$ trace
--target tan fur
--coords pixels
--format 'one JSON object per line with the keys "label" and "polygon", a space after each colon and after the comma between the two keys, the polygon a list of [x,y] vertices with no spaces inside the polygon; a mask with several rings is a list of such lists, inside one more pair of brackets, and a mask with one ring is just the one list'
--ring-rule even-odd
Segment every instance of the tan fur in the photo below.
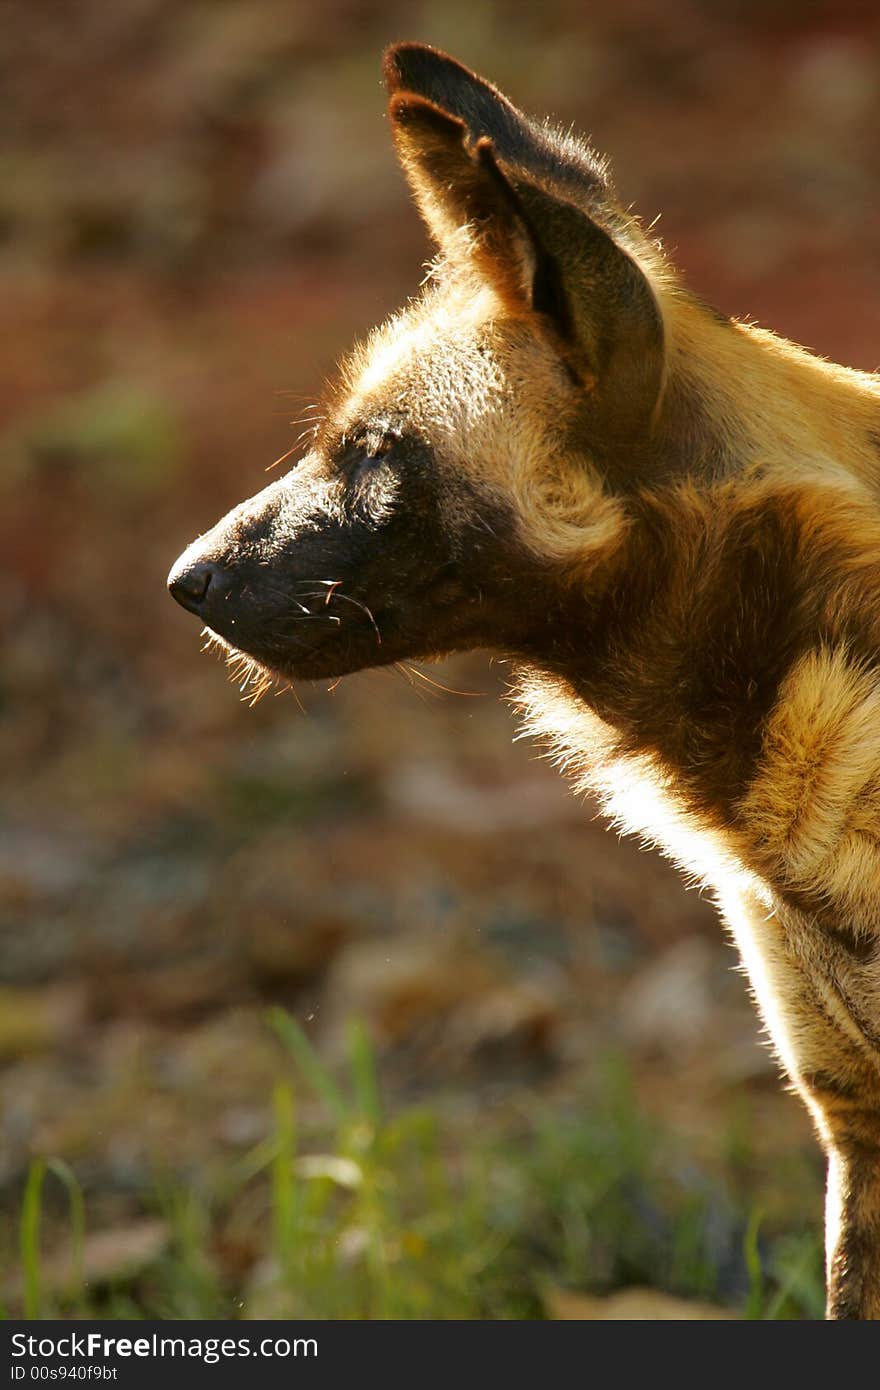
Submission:
{"label": "tan fur", "polygon": [[775,878],[796,890],[813,893],[847,911],[853,927],[867,934],[877,927],[876,885],[880,880],[880,840],[877,833],[880,810],[880,681],[876,674],[860,670],[843,649],[810,652],[791,673],[766,731],[763,767],[740,807],[740,816],[758,842],[757,847]]}
{"label": "tan fur", "polygon": [[[293,483],[280,480],[197,543],[225,584],[242,556],[293,568],[292,541],[343,533],[353,513],[377,529],[405,504],[394,462],[361,448],[366,480],[351,484],[349,446],[396,430],[436,472],[436,511],[422,517],[414,554],[393,557],[426,596],[416,615],[392,625],[407,601],[388,577],[392,634],[410,656],[478,644],[510,650],[523,664],[516,693],[526,731],[543,742],[579,788],[594,791],[618,826],[657,845],[714,894],[736,940],[776,1052],[812,1115],[829,1160],[827,1227],[830,1316],[880,1318],[880,379],[823,361],[767,331],[715,315],[685,291],[661,249],[615,199],[606,168],[582,143],[525,120],[495,89],[441,53],[401,44],[386,56],[397,150],[440,253],[423,294],[353,353],[327,403],[327,420]],[[171,579],[181,603],[203,614],[203,574],[188,551]],[[441,576],[457,565],[453,600],[423,568],[422,544],[429,533],[443,541]],[[388,659],[388,647],[352,640],[337,673]],[[266,637],[243,598],[243,622],[259,655]],[[297,674],[309,651],[299,634],[282,668]],[[335,669],[326,639],[305,674]],[[224,601],[212,609],[221,628],[234,612]],[[247,586],[253,603],[263,576],[252,569]],[[343,623],[325,607],[304,617]]]}
{"label": "tan fur", "polygon": [[404,402],[407,415],[444,462],[506,499],[513,497],[524,541],[539,553],[582,569],[593,553],[613,547],[625,524],[622,506],[604,492],[599,474],[564,456],[564,426],[572,411],[572,386],[564,377],[552,345],[535,333],[525,316],[512,316],[495,292],[470,271],[445,264],[435,270],[437,285],[419,302],[385,323],[343,365],[342,374],[348,390],[338,418],[344,429],[373,414],[391,414]]}
{"label": "tan fur", "polygon": [[637,836],[647,845],[660,850],[684,871],[691,886],[711,889],[747,874],[738,855],[736,834],[701,822],[676,794],[674,777],[651,756],[618,756],[615,732],[577,701],[566,684],[533,671],[523,671],[510,696],[522,715],[522,735],[532,738],[544,748],[563,773],[570,777],[577,791],[596,796],[616,830]]}
{"label": "tan fur", "polygon": [[740,468],[782,468],[788,476],[801,465],[811,469],[818,458],[832,468],[835,462],[857,478],[875,486],[880,479],[880,458],[870,439],[880,405],[880,381],[877,377],[827,361],[761,327],[748,323],[721,324],[710,320],[700,307],[679,294],[668,273],[658,290],[665,301],[670,347],[670,371],[682,370],[712,402],[713,421],[735,444]]}
{"label": "tan fur", "polygon": [[[728,820],[694,809],[672,766],[650,752],[620,755],[616,730],[577,698],[564,680],[524,671],[515,699],[525,713],[525,731],[542,740],[581,788],[597,793],[617,826],[661,847],[698,883],[713,888],[740,951],[777,1054],[810,1109],[829,1155],[828,1275],[849,1288],[841,1315],[880,1316],[880,955],[858,961],[792,902],[821,905],[855,937],[880,942],[880,677],[847,648],[818,639],[789,674],[767,725],[758,773]],[[654,247],[641,260],[650,267],[668,338],[668,379],[684,381],[704,402],[730,463],[710,486],[692,479],[672,490],[668,506],[680,514],[680,554],[702,543],[732,517],[750,515],[772,500],[797,524],[804,553],[825,556],[832,572],[824,613],[831,629],[858,604],[880,600],[872,566],[880,566],[880,456],[876,443],[880,386],[876,378],[822,361],[775,335],[747,324],[719,325],[681,291]],[[630,521],[627,506],[604,489],[599,470],[567,455],[562,441],[573,398],[551,344],[484,283],[477,294],[460,249],[426,300],[384,328],[351,369],[350,410],[358,416],[374,401],[415,403],[420,427],[450,466],[512,500],[523,538],[540,556],[564,566],[574,584],[624,547]],[[874,1245],[856,1276],[848,1275],[853,1224]],[[688,604],[689,572],[682,558],[681,602]]]}

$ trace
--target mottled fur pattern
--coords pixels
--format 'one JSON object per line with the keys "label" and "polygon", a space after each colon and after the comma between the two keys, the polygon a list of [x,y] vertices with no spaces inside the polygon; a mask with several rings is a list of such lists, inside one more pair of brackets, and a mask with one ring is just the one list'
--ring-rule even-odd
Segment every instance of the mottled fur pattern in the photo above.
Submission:
{"label": "mottled fur pattern", "polygon": [[173,593],[262,678],[336,676],[371,665],[480,646],[511,653],[522,670],[516,695],[527,729],[547,745],[578,785],[597,793],[618,825],[655,843],[714,893],[735,938],[780,1061],[810,1110],[828,1155],[827,1252],[830,1317],[880,1318],[880,381],[826,362],[760,329],[723,318],[684,291],[658,245],[617,202],[605,164],[576,139],[525,119],[499,92],[451,59],[422,46],[398,45],[385,59],[391,122],[400,159],[441,255],[420,297],[353,353],[327,397],[311,451],[294,470],[230,514],[185,552],[170,578]]}

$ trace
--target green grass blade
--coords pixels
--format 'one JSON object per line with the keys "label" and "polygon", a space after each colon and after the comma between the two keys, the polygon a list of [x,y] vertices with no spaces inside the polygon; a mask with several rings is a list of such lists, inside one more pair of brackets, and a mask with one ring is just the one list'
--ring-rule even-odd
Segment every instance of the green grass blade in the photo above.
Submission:
{"label": "green grass blade", "polygon": [[274,1091],[273,1106],[275,1118],[276,1146],[271,1168],[271,1179],[273,1226],[277,1258],[283,1268],[288,1266],[293,1256],[295,1229],[296,1199],[294,1165],[295,1151],[294,1104],[292,1092],[289,1086],[279,1082]]}
{"label": "green grass blade", "polygon": [[313,1090],[324,1102],[338,1124],[344,1124],[349,1117],[350,1108],[345,1097],[321,1061],[301,1028],[289,1014],[279,1007],[274,1007],[267,1012],[269,1023],[293,1057],[303,1075]]}
{"label": "green grass blade", "polygon": [[54,1157],[47,1162],[46,1169],[58,1178],[67,1191],[69,1205],[71,1229],[71,1267],[68,1285],[68,1296],[73,1301],[84,1292],[83,1275],[83,1258],[85,1234],[85,1204],[81,1187],[73,1171],[65,1161]]}
{"label": "green grass blade", "polygon": [[763,1213],[759,1208],[755,1208],[750,1215],[743,1242],[744,1257],[749,1278],[749,1293],[743,1317],[748,1320],[761,1320],[763,1315],[764,1291],[764,1278],[758,1240]]}
{"label": "green grass blade", "polygon": [[350,1024],[348,1039],[354,1094],[360,1115],[370,1121],[375,1128],[379,1126],[381,1114],[380,1098],[374,1051],[363,1023],[358,1019]]}
{"label": "green grass blade", "polygon": [[40,1316],[42,1300],[41,1291],[41,1264],[39,1242],[41,1221],[42,1191],[46,1168],[44,1159],[36,1159],[30,1165],[23,1198],[20,1228],[20,1249],[24,1280],[24,1319],[36,1319]]}
{"label": "green grass blade", "polygon": [[782,1251],[777,1254],[774,1271],[779,1281],[779,1287],[764,1314],[765,1320],[777,1320],[790,1315],[787,1308],[790,1299],[803,1315],[818,1319],[823,1318],[825,1299],[823,1268],[823,1249],[813,1233],[792,1242],[784,1242],[787,1247],[784,1259]]}

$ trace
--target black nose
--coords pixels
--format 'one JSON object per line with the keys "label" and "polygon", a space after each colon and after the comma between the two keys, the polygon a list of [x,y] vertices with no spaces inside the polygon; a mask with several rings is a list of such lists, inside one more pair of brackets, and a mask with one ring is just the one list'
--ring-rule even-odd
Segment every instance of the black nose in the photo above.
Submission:
{"label": "black nose", "polygon": [[179,562],[173,567],[168,579],[168,588],[175,600],[190,612],[201,615],[211,589],[215,592],[225,586],[225,576],[221,568],[213,562],[206,562],[183,564]]}

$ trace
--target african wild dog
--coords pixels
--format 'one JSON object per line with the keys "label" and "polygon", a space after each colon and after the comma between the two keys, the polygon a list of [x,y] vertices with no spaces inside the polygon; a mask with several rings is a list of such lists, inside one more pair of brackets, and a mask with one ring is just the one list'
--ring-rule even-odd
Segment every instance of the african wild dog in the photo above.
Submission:
{"label": "african wild dog", "polygon": [[810,1110],[828,1155],[827,1247],[830,1317],[880,1318],[880,379],[823,362],[765,331],[719,316],[683,289],[659,248],[616,200],[604,164],[581,142],[522,116],[498,91],[445,55],[419,45],[399,45],[386,55],[389,112],[399,157],[441,256],[419,300],[376,331],[345,365],[307,456],[290,472],[235,509],[182,555],[168,580],[174,596],[262,677],[336,677],[365,667],[481,647],[512,653],[521,668],[518,698],[531,728],[625,828],[649,837],[712,889],[734,934],[781,1061]]}

